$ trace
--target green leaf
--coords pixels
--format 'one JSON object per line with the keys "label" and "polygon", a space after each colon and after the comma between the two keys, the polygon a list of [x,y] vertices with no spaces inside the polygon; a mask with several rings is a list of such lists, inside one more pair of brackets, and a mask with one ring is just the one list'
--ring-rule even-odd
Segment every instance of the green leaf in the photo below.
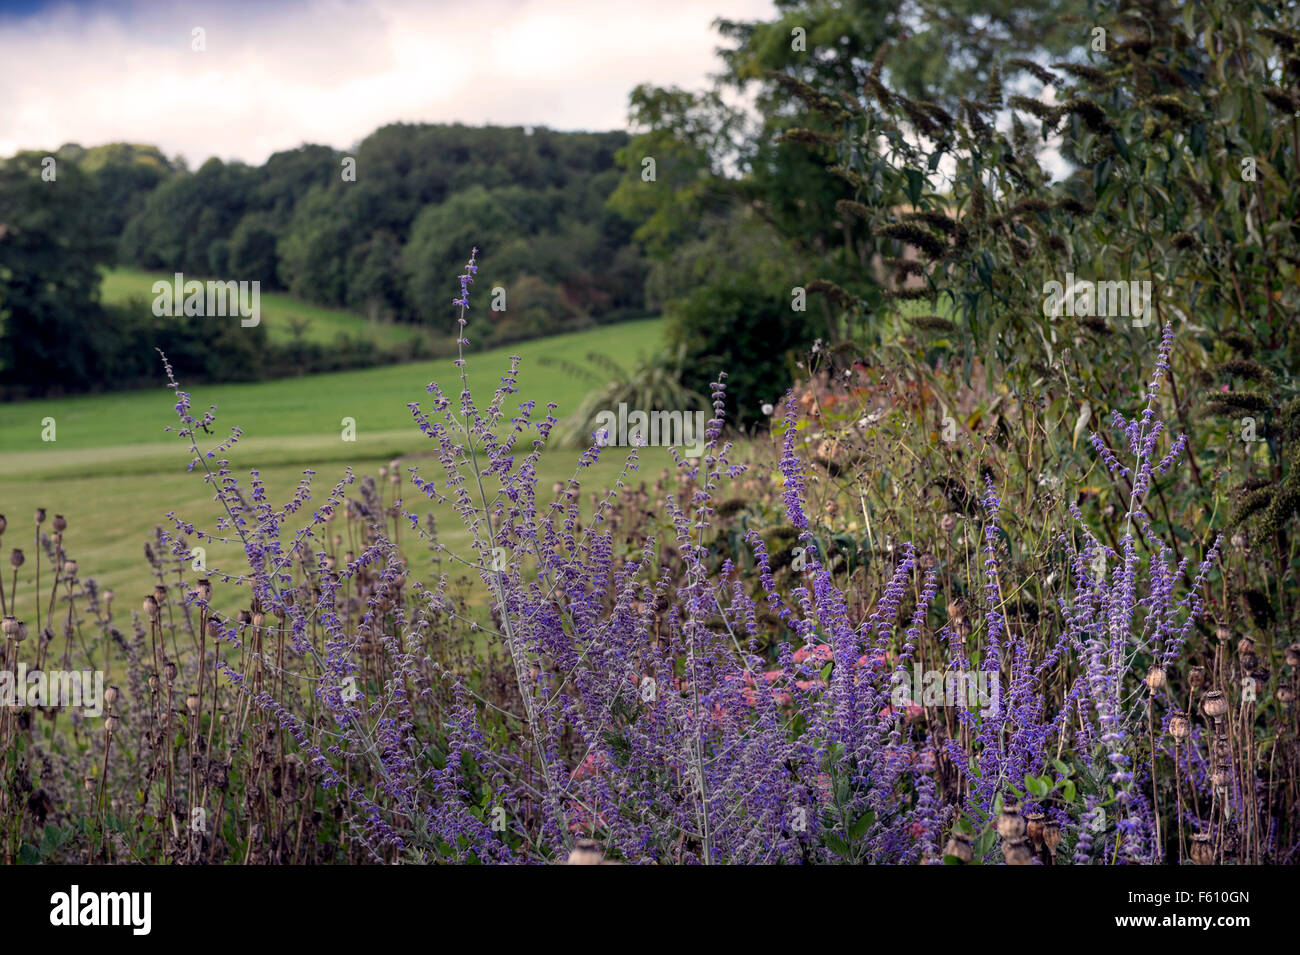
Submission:
{"label": "green leaf", "polygon": [[1092,417],[1092,410],[1090,402],[1085,401],[1075,422],[1072,435],[1072,450],[1077,448],[1079,439],[1086,429]]}
{"label": "green leaf", "polygon": [[850,847],[844,840],[834,833],[827,833],[825,837],[826,844],[832,851],[841,856],[847,858],[851,853]]}
{"label": "green leaf", "polygon": [[1030,774],[1025,774],[1025,782],[1027,789],[1035,798],[1040,799],[1045,798],[1050,791],[1051,787],[1049,783],[1041,779]]}
{"label": "green leaf", "polygon": [[851,839],[856,840],[862,838],[870,828],[875,820],[875,815],[874,811],[868,811],[861,816],[851,827],[849,833]]}
{"label": "green leaf", "polygon": [[908,180],[907,189],[908,196],[913,206],[918,205],[924,183],[924,174],[919,170],[909,169],[904,170]]}

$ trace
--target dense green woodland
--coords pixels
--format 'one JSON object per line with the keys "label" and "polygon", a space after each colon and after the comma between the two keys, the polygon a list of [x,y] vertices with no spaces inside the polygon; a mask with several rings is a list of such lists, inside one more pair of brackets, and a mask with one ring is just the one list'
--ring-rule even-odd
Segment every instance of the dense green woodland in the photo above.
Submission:
{"label": "dense green woodland", "polygon": [[[151,147],[119,143],[87,149],[68,144],[53,152],[55,180],[42,179],[46,154],[26,151],[0,164],[0,222],[7,223],[0,253],[0,357],[10,395],[120,387],[152,376],[155,345],[175,355],[185,371],[203,378],[251,379],[295,370],[259,330],[205,319],[155,319],[146,301],[117,309],[97,306],[98,265],[115,263],[187,276],[260,282],[264,290],[285,290],[306,301],[347,309],[374,321],[427,326],[431,351],[453,335],[448,306],[458,290],[449,283],[475,244],[480,248],[479,288],[504,288],[506,309],[485,312],[473,328],[477,340],[496,345],[645,315],[646,260],[631,238],[637,223],[606,206],[621,175],[615,154],[629,139],[625,133],[562,133],[538,129],[393,124],[377,131],[349,152],[311,144],[273,155],[261,167],[210,159],[193,172]],[[308,356],[309,371],[415,356],[384,355],[360,336]]]}

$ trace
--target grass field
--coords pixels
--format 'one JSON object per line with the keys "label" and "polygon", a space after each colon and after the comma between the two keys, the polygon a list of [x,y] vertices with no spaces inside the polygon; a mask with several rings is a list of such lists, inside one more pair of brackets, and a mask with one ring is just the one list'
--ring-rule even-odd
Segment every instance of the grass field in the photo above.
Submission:
{"label": "grass field", "polygon": [[[9,527],[3,539],[4,553],[21,546],[28,558],[22,577],[30,576],[34,552],[32,514],[38,506],[66,516],[65,550],[80,563],[80,574],[116,591],[123,610],[136,609],[150,582],[142,544],[170,510],[202,527],[211,527],[219,511],[200,475],[186,472],[186,445],[162,429],[176,424],[172,394],[164,385],[160,368],[159,387],[141,391],[0,405],[0,512],[7,515]],[[307,467],[318,471],[314,482],[321,496],[334,486],[350,464],[359,477],[398,457],[404,466],[422,462],[425,477],[436,476],[428,443],[412,421],[407,402],[429,402],[425,386],[433,379],[454,396],[459,390],[458,372],[447,359],[270,382],[206,386],[192,390],[196,415],[211,405],[218,407],[212,446],[238,425],[245,433],[230,455],[235,474],[245,478],[250,468],[259,469],[276,504],[289,496]],[[537,360],[546,356],[578,359],[595,350],[624,361],[658,346],[661,322],[647,320],[545,339],[469,356],[469,383],[482,404],[489,399],[513,352],[523,357],[518,400],[556,401],[559,417],[575,408],[591,384]],[[578,451],[553,450],[546,454],[540,472],[544,489],[573,474]],[[602,488],[614,480],[625,457],[615,450],[583,481],[586,489]],[[642,450],[643,471],[654,474],[670,460],[663,448]],[[465,543],[452,513],[437,513],[447,545]],[[209,567],[237,567],[236,549],[208,553]],[[356,442],[342,441],[342,418],[356,419]],[[56,441],[43,442],[40,435],[44,418],[55,419]],[[408,484],[404,499],[421,515],[432,508],[426,501],[413,502]],[[226,610],[247,600],[232,594],[235,604],[219,601]],[[1,562],[9,586],[8,560]],[[20,611],[35,610],[24,599]]]}
{"label": "grass field", "polygon": [[[302,323],[302,339],[307,342],[329,344],[340,334],[366,338],[382,348],[402,346],[431,335],[429,330],[408,325],[374,322],[353,313],[306,303],[287,294],[262,291],[259,298],[262,323],[272,343],[286,343],[293,340],[295,322]],[[156,281],[173,281],[172,274],[147,272],[119,267],[104,271],[100,299],[107,304],[121,304],[138,297],[152,303],[154,295],[152,287]]]}

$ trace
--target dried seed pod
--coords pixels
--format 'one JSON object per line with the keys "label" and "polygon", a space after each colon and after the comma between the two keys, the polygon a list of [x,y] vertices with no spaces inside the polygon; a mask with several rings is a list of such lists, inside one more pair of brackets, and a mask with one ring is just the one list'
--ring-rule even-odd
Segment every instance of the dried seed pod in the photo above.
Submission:
{"label": "dried seed pod", "polygon": [[245,609],[246,610],[240,610],[237,615],[238,623],[242,626],[246,626],[252,623],[252,615],[250,611]]}
{"label": "dried seed pod", "polygon": [[105,705],[111,708],[120,696],[120,690],[116,685],[111,685],[104,690],[104,701]]}
{"label": "dried seed pod", "polygon": [[1162,666],[1158,665],[1151,666],[1146,674],[1145,681],[1146,685],[1151,693],[1154,694],[1166,685],[1166,671]]}
{"label": "dried seed pod", "polygon": [[2,536],[5,531],[7,527],[7,522],[5,516],[2,514],[0,514],[0,536]]}
{"label": "dried seed pod", "polygon": [[196,591],[199,598],[205,602],[209,602],[211,600],[213,589],[209,579],[203,578],[198,581],[196,585]]}
{"label": "dried seed pod", "polygon": [[156,673],[150,673],[147,681],[149,690],[153,693],[157,693],[160,688],[160,681]]}
{"label": "dried seed pod", "polygon": [[1043,843],[1054,857],[1062,841],[1062,834],[1059,824],[1056,820],[1048,818],[1044,823],[1043,828]]}
{"label": "dried seed pod", "polygon": [[1214,769],[1211,775],[1211,781],[1214,788],[1221,791],[1227,789],[1232,781],[1233,776],[1231,764],[1221,764]]}
{"label": "dried seed pod", "polygon": [[22,550],[16,548],[11,551],[10,562],[12,567],[19,568],[24,564],[25,558]]}
{"label": "dried seed pod", "polygon": [[265,625],[265,614],[259,610],[252,613],[251,618],[251,623],[253,627],[260,629]]}
{"label": "dried seed pod", "polygon": [[1036,851],[1041,850],[1043,843],[1043,836],[1045,824],[1045,815],[1040,812],[1026,814],[1026,836]]}
{"label": "dried seed pod", "polygon": [[162,584],[156,584],[153,593],[154,598],[160,607],[166,604],[167,598],[167,588]]}
{"label": "dried seed pod", "polygon": [[945,533],[951,533],[955,528],[957,522],[954,514],[950,512],[944,514],[940,520],[940,524],[941,530]]}
{"label": "dried seed pod", "polygon": [[52,526],[55,532],[61,533],[67,528],[67,522],[64,516],[60,514],[55,514],[52,522]]}
{"label": "dried seed pod", "polygon": [[1202,711],[1205,715],[1216,720],[1222,717],[1228,711],[1228,700],[1221,690],[1212,690],[1203,695],[1201,705]]}
{"label": "dried seed pod", "polygon": [[1197,833],[1192,836],[1190,852],[1193,862],[1199,866],[1215,865],[1215,852],[1210,833]]}
{"label": "dried seed pod", "polygon": [[1191,688],[1198,688],[1203,684],[1205,675],[1205,666],[1194,666],[1189,669],[1188,677]]}
{"label": "dried seed pod", "polygon": [[1019,839],[1024,835],[1026,827],[1026,821],[1016,806],[1005,806],[997,819],[997,831],[1002,838],[1009,841]]}
{"label": "dried seed pod", "polygon": [[1244,656],[1249,655],[1253,656],[1256,651],[1256,645],[1254,639],[1249,636],[1244,636],[1238,642],[1237,647],[1238,653]]}
{"label": "dried seed pod", "polygon": [[1296,642],[1291,644],[1285,649],[1284,654],[1286,663],[1293,667],[1300,667],[1300,642]]}
{"label": "dried seed pod", "polygon": [[142,603],[142,607],[147,616],[152,620],[157,620],[160,615],[160,610],[158,602],[153,594],[148,594],[144,599]]}
{"label": "dried seed pod", "polygon": [[35,522],[38,526],[46,521],[46,510],[43,508],[37,508],[34,515]]}
{"label": "dried seed pod", "polygon": [[7,637],[12,637],[17,633],[19,621],[12,615],[6,615],[0,625],[0,631]]}
{"label": "dried seed pod", "polygon": [[944,855],[956,857],[962,864],[969,864],[973,859],[972,839],[969,834],[958,832],[953,832],[944,850]]}
{"label": "dried seed pod", "polygon": [[604,859],[603,849],[595,841],[588,839],[581,839],[576,842],[573,850],[569,853],[565,865],[600,865]]}
{"label": "dried seed pod", "polygon": [[165,660],[163,666],[163,675],[169,685],[173,683],[177,675],[177,665],[172,660]]}
{"label": "dried seed pod", "polygon": [[1191,724],[1187,713],[1183,711],[1177,711],[1171,714],[1169,725],[1169,732],[1175,739],[1181,741],[1189,738],[1191,730]]}
{"label": "dried seed pod", "polygon": [[114,714],[110,714],[105,717],[105,731],[110,736],[116,733],[120,727],[120,718]]}
{"label": "dried seed pod", "polygon": [[78,569],[78,562],[74,559],[68,559],[64,561],[63,568],[64,573],[70,577],[75,577]]}
{"label": "dried seed pod", "polygon": [[1289,706],[1294,700],[1295,694],[1293,688],[1288,685],[1283,685],[1278,688],[1276,694],[1277,700],[1285,706]]}
{"label": "dried seed pod", "polygon": [[1005,862],[1009,865],[1031,865],[1034,859],[1033,854],[1024,839],[1012,841],[1007,841],[1003,843],[1002,849]]}
{"label": "dried seed pod", "polygon": [[201,701],[199,695],[192,693],[186,697],[186,707],[191,715],[197,715]]}
{"label": "dried seed pod", "polygon": [[1231,630],[1225,622],[1219,622],[1216,626],[1215,636],[1220,644],[1227,644],[1230,640],[1232,635]]}

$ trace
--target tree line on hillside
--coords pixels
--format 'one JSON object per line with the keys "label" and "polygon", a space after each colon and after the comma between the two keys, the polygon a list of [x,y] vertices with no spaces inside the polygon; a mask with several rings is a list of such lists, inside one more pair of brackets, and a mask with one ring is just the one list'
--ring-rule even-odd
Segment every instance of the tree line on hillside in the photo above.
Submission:
{"label": "tree line on hillside", "polygon": [[275,154],[259,167],[212,158],[193,172],[153,147],[119,143],[87,149],[71,143],[49,154],[28,151],[0,162],[0,357],[8,396],[129,386],[154,376],[153,348],[170,346],[181,372],[197,378],[242,379],[424,357],[438,350],[436,344],[388,354],[358,334],[327,348],[302,344],[272,346],[262,330],[197,319],[156,318],[143,301],[110,308],[99,303],[97,267],[115,264],[204,278],[257,281],[265,291],[283,290],[309,302],[354,311],[372,320],[429,327],[429,342],[451,337],[447,308],[455,293],[445,283],[472,245],[480,247],[480,285],[504,290],[503,310],[484,309],[474,327],[475,340],[487,345],[507,343],[645,315],[645,256],[631,237],[637,224],[605,203],[623,174],[614,161],[626,133],[565,133],[536,129],[400,124],[381,128],[348,152],[312,144]]}

